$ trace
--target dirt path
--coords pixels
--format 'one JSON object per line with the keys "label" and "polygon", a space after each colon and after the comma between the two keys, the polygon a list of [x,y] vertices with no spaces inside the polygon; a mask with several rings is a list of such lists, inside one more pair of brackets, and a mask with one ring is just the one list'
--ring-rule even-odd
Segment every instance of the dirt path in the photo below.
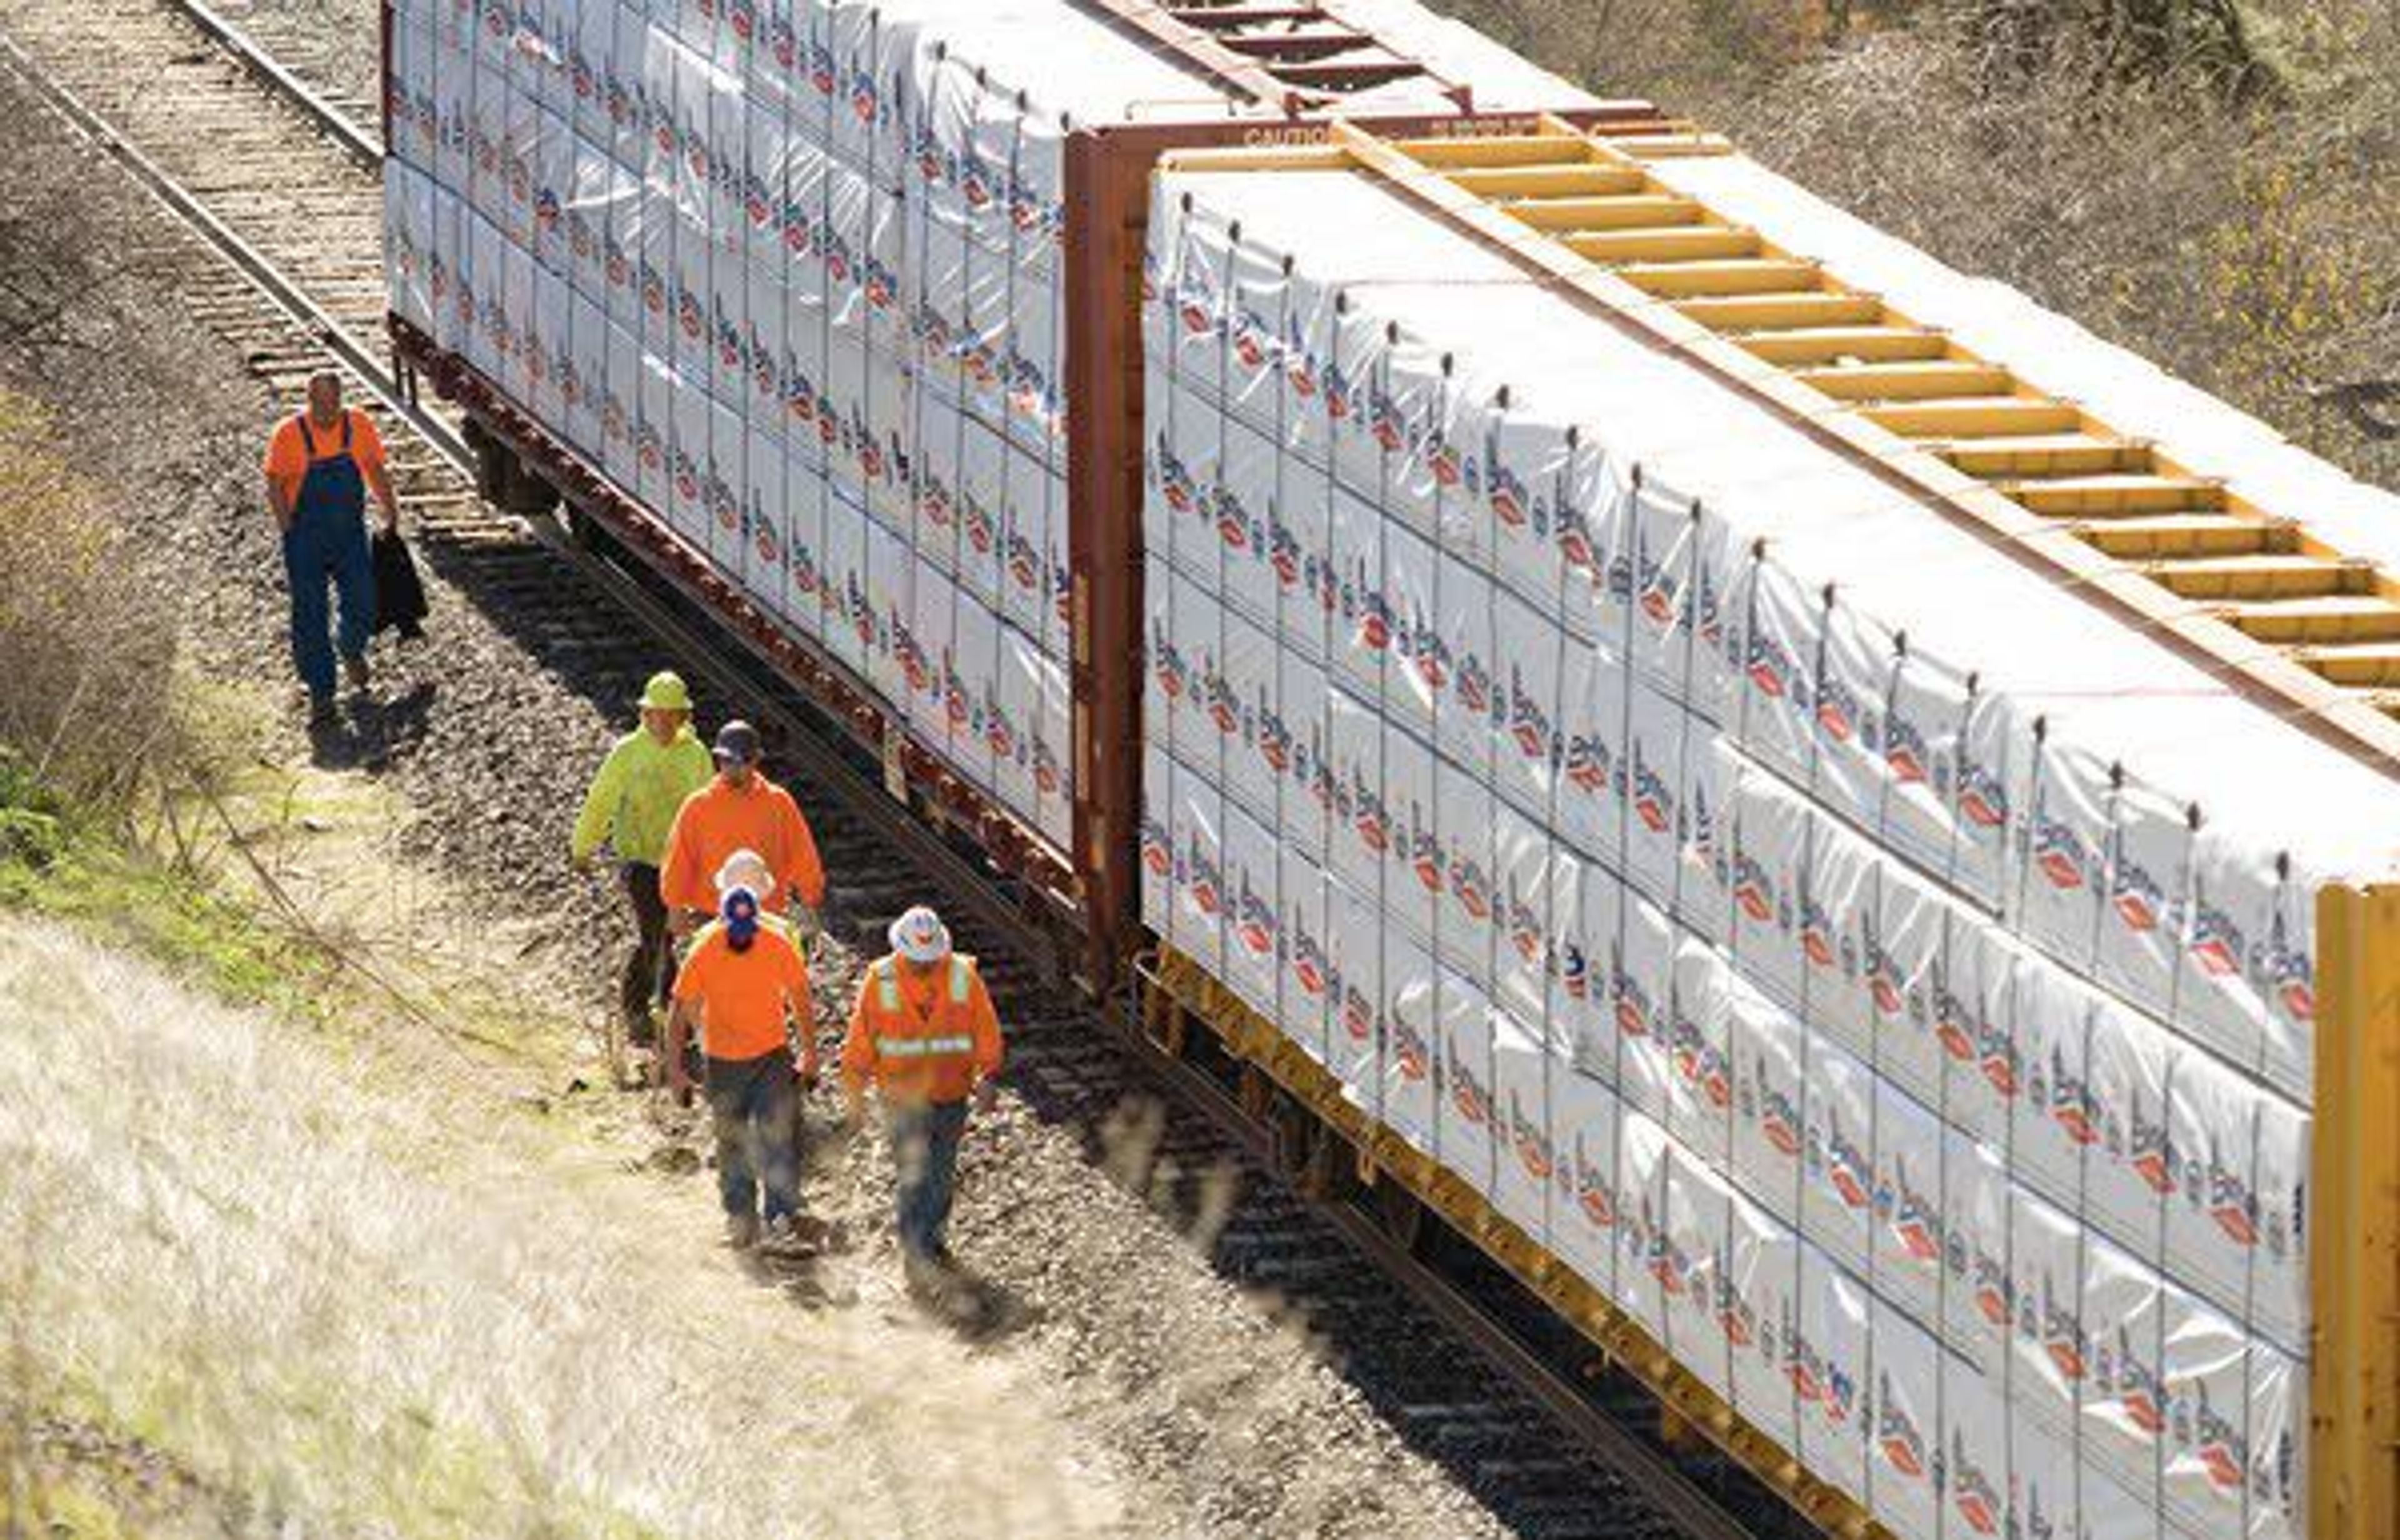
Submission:
{"label": "dirt path", "polygon": [[6,1286],[21,1337],[18,1392],[78,1386],[113,1425],[141,1429],[203,1478],[317,1533],[606,1532],[614,1526],[681,1534],[1148,1533],[1173,1526],[1143,1509],[1023,1363],[974,1352],[903,1308],[808,1311],[708,1244],[707,1215],[676,1189],[630,1178],[589,1144],[455,1076],[404,1083],[316,1034],[199,999],[153,971],[45,924],[0,920],[0,1249],[21,1260]]}

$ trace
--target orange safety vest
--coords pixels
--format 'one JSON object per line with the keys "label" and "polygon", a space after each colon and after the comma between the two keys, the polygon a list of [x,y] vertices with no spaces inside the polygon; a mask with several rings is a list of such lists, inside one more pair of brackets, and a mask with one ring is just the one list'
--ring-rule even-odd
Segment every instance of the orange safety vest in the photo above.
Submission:
{"label": "orange safety vest", "polygon": [[[954,953],[948,960],[947,977],[930,1010],[920,1014],[903,995],[895,964],[888,957],[871,965],[863,989],[861,1018],[852,1030],[864,1032],[872,1076],[886,1097],[907,1102],[947,1103],[964,1099],[972,1091],[977,1068],[978,1014],[975,1007],[974,959]],[[983,1024],[988,1031],[996,1031],[996,1024]]]}

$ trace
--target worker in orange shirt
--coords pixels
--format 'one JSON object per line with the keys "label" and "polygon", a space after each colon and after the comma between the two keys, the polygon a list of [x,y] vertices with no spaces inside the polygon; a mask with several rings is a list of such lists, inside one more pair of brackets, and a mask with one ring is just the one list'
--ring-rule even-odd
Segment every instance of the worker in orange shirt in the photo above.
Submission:
{"label": "worker in orange shirt", "polygon": [[660,887],[677,935],[687,933],[718,902],[710,879],[736,851],[751,851],[765,862],[775,884],[761,899],[770,912],[786,915],[796,899],[804,912],[792,917],[809,931],[825,896],[825,878],[811,829],[791,795],[760,772],[761,743],[755,729],[745,721],[729,721],[718,730],[712,747],[716,774],[685,800],[675,818],[661,864]]}
{"label": "worker in orange shirt", "polygon": [[[676,978],[664,1064],[667,1084],[679,1100],[688,1097],[691,1083],[684,1055],[689,1027],[697,1018],[704,1060],[704,1084],[713,1122],[729,1244],[739,1250],[759,1244],[770,1252],[795,1249],[798,1176],[796,1135],[799,1087],[816,1083],[817,1061],[807,971],[801,952],[782,926],[764,914],[757,892],[737,882],[723,890],[716,920],[703,929]],[[799,1042],[797,1067],[791,1041]]]}
{"label": "worker in orange shirt", "polygon": [[[290,595],[291,643],[294,663],[309,693],[312,723],[324,724],[333,716],[337,647],[348,687],[361,692],[368,687],[366,649],[376,621],[373,556],[364,522],[365,497],[374,493],[386,532],[397,531],[399,512],[378,434],[365,412],[343,406],[340,375],[324,369],[309,377],[306,410],[280,423],[270,440],[263,466],[270,505],[280,534]],[[339,599],[339,630],[329,639],[328,579]]]}
{"label": "worker in orange shirt", "polygon": [[972,958],[954,953],[947,929],[934,909],[920,906],[902,915],[889,930],[893,952],[870,966],[862,981],[839,1059],[850,1128],[863,1124],[866,1086],[876,1084],[886,1111],[896,1174],[895,1206],[898,1235],[911,1285],[934,1282],[951,1264],[944,1235],[953,1196],[957,1153],[971,1103],[987,1113],[993,1104],[1003,1048],[996,1013]]}

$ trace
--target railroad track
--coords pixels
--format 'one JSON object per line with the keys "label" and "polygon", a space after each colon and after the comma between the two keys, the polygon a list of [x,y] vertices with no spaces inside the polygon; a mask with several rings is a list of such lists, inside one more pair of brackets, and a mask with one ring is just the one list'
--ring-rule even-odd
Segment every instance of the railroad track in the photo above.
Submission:
{"label": "railroad track", "polygon": [[[371,109],[278,60],[276,47],[187,0],[0,0],[0,63],[25,77],[78,132],[119,161],[216,254],[198,254],[179,279],[189,312],[237,347],[281,400],[331,356],[385,412],[394,479],[431,563],[545,662],[570,663],[583,688],[628,699],[664,648],[760,723],[780,763],[811,791],[811,816],[839,890],[834,918],[873,936],[896,911],[933,890],[982,964],[1012,1033],[1011,1083],[1041,1116],[1098,1134],[1133,1099],[1167,1091],[1154,1158],[1193,1177],[1231,1163],[1243,1179],[1212,1256],[1221,1274],[1277,1291],[1343,1358],[1353,1380],[1411,1445],[1439,1461],[1504,1521],[1529,1534],[1716,1540],[1816,1533],[1736,1467],[1663,1427],[1648,1397],[1466,1247],[1396,1236],[1363,1207],[1306,1201],[1271,1174],[1270,1137],[1239,1110],[1228,1068],[1167,1057],[1130,1027],[1130,1006],[1097,1012],[1065,990],[1050,934],[1026,918],[1026,897],[884,792],[878,766],[846,743],[761,661],[728,644],[687,594],[552,520],[509,515],[484,501],[456,422],[383,363],[379,147]],[[1190,1211],[1205,1200],[1195,1179],[1173,1199]]]}

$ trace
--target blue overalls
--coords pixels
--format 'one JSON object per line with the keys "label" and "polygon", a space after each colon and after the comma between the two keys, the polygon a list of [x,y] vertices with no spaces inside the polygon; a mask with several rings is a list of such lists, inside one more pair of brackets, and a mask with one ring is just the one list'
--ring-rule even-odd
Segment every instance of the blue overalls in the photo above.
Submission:
{"label": "blue overalls", "polygon": [[330,576],[339,600],[338,647],[343,659],[362,659],[373,633],[375,610],[373,559],[364,517],[365,487],[362,474],[351,453],[351,416],[344,410],[338,448],[320,457],[305,411],[297,419],[307,458],[307,470],[294,499],[291,527],[282,535],[282,551],[291,596],[292,648],[296,668],[313,697],[330,697],[335,687],[335,656],[328,636],[327,579]]}

